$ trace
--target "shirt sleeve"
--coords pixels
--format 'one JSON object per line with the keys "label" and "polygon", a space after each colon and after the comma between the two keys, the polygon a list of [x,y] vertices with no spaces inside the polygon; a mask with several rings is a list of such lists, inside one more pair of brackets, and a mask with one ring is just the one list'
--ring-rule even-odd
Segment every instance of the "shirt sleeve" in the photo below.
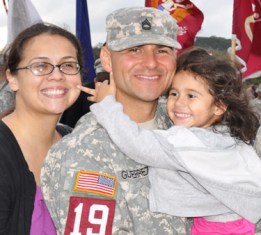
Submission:
{"label": "shirt sleeve", "polygon": [[91,106],[91,111],[96,117],[98,121],[107,131],[113,141],[120,149],[124,153],[137,162],[153,167],[165,168],[166,169],[184,170],[177,160],[173,155],[173,147],[168,141],[168,130],[150,130],[143,128],[139,127],[138,124],[131,120],[123,111],[123,106],[115,100],[115,96],[108,96],[102,101]]}

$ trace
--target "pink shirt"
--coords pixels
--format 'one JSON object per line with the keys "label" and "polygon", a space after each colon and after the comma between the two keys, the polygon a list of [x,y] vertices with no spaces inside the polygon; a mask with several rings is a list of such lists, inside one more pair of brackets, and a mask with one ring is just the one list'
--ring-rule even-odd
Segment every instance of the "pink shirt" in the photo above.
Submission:
{"label": "pink shirt", "polygon": [[212,222],[208,221],[203,218],[194,218],[194,220],[191,232],[192,235],[200,235],[204,234],[211,235],[223,235],[227,234],[234,235],[254,235],[255,233],[255,224],[252,223],[243,218],[234,221],[226,222]]}
{"label": "pink shirt", "polygon": [[32,218],[30,235],[57,235],[56,230],[48,210],[45,204],[41,190],[39,186],[37,186],[34,204],[34,208]]}

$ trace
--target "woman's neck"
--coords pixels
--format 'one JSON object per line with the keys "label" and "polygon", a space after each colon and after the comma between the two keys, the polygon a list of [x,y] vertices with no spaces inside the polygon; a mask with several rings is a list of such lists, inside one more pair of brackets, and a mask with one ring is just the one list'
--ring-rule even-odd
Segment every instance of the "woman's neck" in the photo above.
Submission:
{"label": "woman's neck", "polygon": [[48,151],[52,145],[58,141],[61,137],[56,130],[56,125],[60,117],[55,115],[47,117],[44,115],[41,117],[32,116],[28,115],[20,115],[15,110],[13,113],[5,117],[3,121],[10,129],[14,135],[18,143],[31,172],[33,172],[37,184],[41,183],[40,182],[40,172],[42,164]]}
{"label": "woman's neck", "polygon": [[3,120],[9,128],[13,131],[18,134],[23,133],[24,136],[30,135],[33,136],[39,136],[36,140],[40,139],[45,142],[44,140],[49,140],[55,131],[56,126],[58,121],[60,117],[60,115],[53,115],[26,113],[20,113],[15,110],[12,113],[3,118]]}

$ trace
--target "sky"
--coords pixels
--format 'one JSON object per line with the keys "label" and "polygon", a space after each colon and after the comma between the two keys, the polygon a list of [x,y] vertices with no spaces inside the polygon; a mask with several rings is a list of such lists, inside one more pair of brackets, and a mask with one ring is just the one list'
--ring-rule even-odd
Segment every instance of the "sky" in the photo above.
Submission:
{"label": "sky", "polygon": [[[214,36],[219,37],[223,37],[229,39],[231,38],[233,6],[233,0],[191,0],[204,14],[204,21],[201,29],[197,36],[206,37]],[[107,15],[116,9],[133,6],[144,6],[145,0],[87,0],[88,4],[89,18],[91,33],[92,46],[96,46],[98,43],[102,43],[106,40],[105,27],[105,20]],[[56,24],[62,27],[64,27],[71,32],[75,34],[75,22],[76,8],[75,4],[76,0],[31,0],[31,1],[44,21]],[[7,18],[2,1],[0,3],[0,49],[5,46],[7,39]]]}

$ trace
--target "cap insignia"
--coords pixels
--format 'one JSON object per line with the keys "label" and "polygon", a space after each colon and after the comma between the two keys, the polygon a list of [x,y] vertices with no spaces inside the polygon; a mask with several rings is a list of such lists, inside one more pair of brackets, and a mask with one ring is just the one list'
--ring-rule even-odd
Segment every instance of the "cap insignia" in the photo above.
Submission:
{"label": "cap insignia", "polygon": [[145,19],[142,23],[142,29],[145,30],[150,30],[151,28],[151,24],[148,19]]}

